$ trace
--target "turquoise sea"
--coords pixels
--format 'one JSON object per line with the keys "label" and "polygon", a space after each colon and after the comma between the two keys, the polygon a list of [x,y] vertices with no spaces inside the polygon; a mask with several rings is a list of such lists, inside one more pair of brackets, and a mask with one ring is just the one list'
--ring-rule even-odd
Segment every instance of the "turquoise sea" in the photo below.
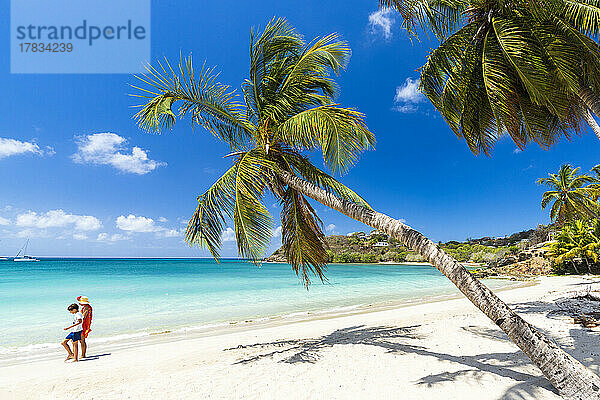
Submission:
{"label": "turquoise sea", "polygon": [[[264,264],[259,268],[248,262],[239,260],[222,260],[221,265],[209,259],[43,259],[33,263],[0,262],[0,358],[5,359],[20,355],[57,347],[72,319],[66,308],[79,295],[88,296],[94,309],[93,330],[89,339],[90,343],[149,335],[154,332],[202,329],[226,325],[240,321],[296,316],[306,313],[346,311],[361,306],[420,301],[433,297],[457,294],[457,289],[434,268],[424,265],[382,265],[356,264],[330,265],[327,272],[328,282],[323,285],[317,278],[307,291],[287,264]],[[493,288],[509,284],[505,281],[491,280],[486,283]]]}

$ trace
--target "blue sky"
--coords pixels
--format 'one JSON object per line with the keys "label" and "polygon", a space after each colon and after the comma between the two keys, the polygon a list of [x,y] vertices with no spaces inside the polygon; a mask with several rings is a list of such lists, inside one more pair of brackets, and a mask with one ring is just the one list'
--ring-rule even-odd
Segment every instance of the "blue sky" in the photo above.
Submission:
{"label": "blue sky", "polygon": [[[178,2],[176,8],[165,2],[152,2],[151,39],[152,61],[165,56],[172,61],[191,52],[197,64],[206,61],[221,71],[220,80],[238,89],[247,74],[250,27],[263,26],[274,16],[285,16],[307,39],[337,31],[349,42],[353,52],[348,68],[339,78],[342,105],[356,107],[367,115],[367,123],[378,139],[377,150],[365,153],[356,167],[340,179],[365,197],[377,209],[405,221],[436,241],[491,235],[504,235],[548,222],[548,213],[540,209],[541,188],[534,181],[566,162],[588,169],[597,163],[600,143],[590,132],[559,143],[547,152],[533,145],[520,152],[508,138],[500,142],[491,157],[473,155],[462,140],[457,139],[430,104],[414,91],[417,72],[434,42],[411,43],[401,28],[398,15],[377,11],[377,1],[348,1],[341,8],[339,1],[321,0],[296,2],[267,1],[255,2]],[[232,161],[221,157],[229,150],[200,128],[192,132],[187,121],[182,121],[170,132],[157,136],[140,131],[132,120],[134,100],[128,95],[133,78],[125,74],[10,74],[10,59],[5,56],[0,63],[0,245],[0,254],[13,255],[27,238],[31,238],[31,253],[41,256],[206,256],[207,252],[185,246],[181,231],[196,205],[196,196],[204,191]],[[369,228],[319,205],[318,210],[328,233],[345,233]],[[0,50],[9,55],[9,1],[2,1]],[[226,231],[223,256],[236,256],[235,243]],[[271,198],[266,200],[276,219],[279,213]],[[271,248],[275,249],[280,239],[275,231]]]}

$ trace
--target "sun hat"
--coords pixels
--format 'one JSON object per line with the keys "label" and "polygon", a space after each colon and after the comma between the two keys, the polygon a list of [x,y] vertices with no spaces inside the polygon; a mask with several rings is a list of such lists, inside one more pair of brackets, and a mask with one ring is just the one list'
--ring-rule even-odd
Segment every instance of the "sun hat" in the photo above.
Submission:
{"label": "sun hat", "polygon": [[77,300],[80,304],[89,304],[89,300],[87,296],[79,296],[78,295]]}

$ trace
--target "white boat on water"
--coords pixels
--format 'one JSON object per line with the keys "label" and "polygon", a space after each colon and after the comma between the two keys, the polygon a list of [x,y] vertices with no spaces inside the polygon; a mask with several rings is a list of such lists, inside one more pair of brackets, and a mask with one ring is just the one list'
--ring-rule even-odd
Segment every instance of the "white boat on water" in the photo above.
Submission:
{"label": "white boat on water", "polygon": [[8,261],[9,259],[10,258],[4,257],[0,257],[0,261]]}
{"label": "white boat on water", "polygon": [[40,260],[27,255],[26,254],[27,248],[29,243],[29,239],[28,239],[23,247],[17,254],[13,260],[13,261],[18,262],[36,262]]}

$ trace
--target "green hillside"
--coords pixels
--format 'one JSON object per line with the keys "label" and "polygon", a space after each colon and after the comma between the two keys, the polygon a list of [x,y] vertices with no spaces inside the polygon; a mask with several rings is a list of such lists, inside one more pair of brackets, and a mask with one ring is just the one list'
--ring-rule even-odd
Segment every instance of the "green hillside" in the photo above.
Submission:
{"label": "green hillside", "polygon": [[[425,260],[420,256],[402,245],[398,241],[379,231],[373,231],[369,233],[357,232],[346,235],[333,235],[325,237],[328,245],[329,261],[335,263],[367,263],[390,262],[420,262]],[[439,244],[445,251],[460,262],[470,262],[486,264],[494,264],[508,256],[515,255],[528,246],[547,240],[547,230],[544,226],[537,229],[525,231],[499,238],[486,237],[478,239],[469,239],[463,242],[453,241]],[[271,262],[286,262],[282,247],[265,260]]]}

